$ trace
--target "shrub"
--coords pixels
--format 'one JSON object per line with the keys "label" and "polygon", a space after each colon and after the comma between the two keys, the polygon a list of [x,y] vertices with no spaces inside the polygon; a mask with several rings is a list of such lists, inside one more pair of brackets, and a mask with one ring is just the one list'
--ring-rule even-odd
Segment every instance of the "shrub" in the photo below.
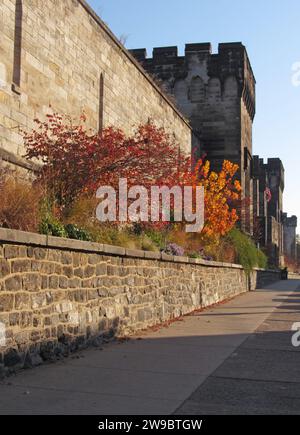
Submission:
{"label": "shrub", "polygon": [[49,215],[45,217],[44,217],[40,223],[39,228],[40,233],[45,235],[49,235],[57,237],[62,237],[66,238],[67,237],[67,233],[63,224],[56,219],[55,217]]}
{"label": "shrub", "polygon": [[92,240],[91,236],[88,231],[73,224],[69,224],[65,226],[65,230],[68,238],[78,240],[86,241],[90,241]]}
{"label": "shrub", "polygon": [[81,195],[73,204],[66,209],[64,211],[62,218],[65,224],[73,224],[78,226],[82,228],[86,228],[100,225],[100,223],[96,218],[96,209],[98,202],[96,196],[86,195]]}
{"label": "shrub", "polygon": [[253,268],[258,267],[265,268],[267,265],[267,258],[261,250],[257,249],[253,241],[245,234],[236,228],[231,230],[227,237],[227,241],[231,242],[236,252],[236,261],[241,264],[248,274]]}
{"label": "shrub", "polygon": [[72,224],[69,224],[65,226],[56,218],[52,215],[49,214],[43,218],[40,223],[39,227],[40,233],[57,237],[67,238],[77,240],[88,241],[92,241],[92,238],[88,231],[77,226]]}
{"label": "shrub", "polygon": [[143,235],[141,238],[141,249],[145,251],[147,251],[158,252],[159,250],[158,246],[146,235]]}
{"label": "shrub", "polygon": [[179,256],[184,256],[185,252],[184,248],[180,246],[175,243],[171,243],[167,245],[163,252],[170,255]]}
{"label": "shrub", "polygon": [[95,192],[100,184],[117,186],[120,178],[126,178],[133,184],[148,186],[152,185],[154,179],[157,184],[166,184],[168,180],[173,180],[180,168],[183,173],[191,166],[191,159],[183,153],[178,153],[178,145],[172,136],[170,136],[161,128],[156,127],[152,122],[138,126],[135,132],[129,136],[119,129],[112,127],[105,128],[98,134],[92,134],[85,125],[86,118],[83,114],[79,123],[75,123],[69,116],[62,116],[56,113],[47,115],[47,122],[36,121],[36,129],[29,133],[24,135],[24,142],[27,152],[25,156],[29,159],[37,159],[45,164],[38,175],[39,181],[47,186],[48,191],[52,193],[59,205],[63,207],[68,207],[84,192]]}
{"label": "shrub", "polygon": [[257,267],[261,268],[262,269],[266,269],[268,266],[268,259],[266,255],[261,249],[257,249],[257,256],[258,260]]}
{"label": "shrub", "polygon": [[227,237],[223,237],[218,240],[205,240],[203,244],[203,251],[207,257],[210,257],[216,261],[221,262],[231,263],[235,263],[237,260],[236,250],[231,241]]}
{"label": "shrub", "polygon": [[40,189],[36,187],[32,187],[30,183],[17,178],[16,179],[16,174],[1,171],[0,176],[0,226],[13,229],[25,231],[37,231],[39,223],[39,207],[41,195]]}
{"label": "shrub", "polygon": [[166,246],[166,232],[164,231],[158,231],[154,229],[146,229],[145,232],[145,234],[158,249],[161,250]]}
{"label": "shrub", "polygon": [[188,254],[188,257],[194,259],[202,259],[202,255],[201,257],[200,253],[194,252],[192,252]]}

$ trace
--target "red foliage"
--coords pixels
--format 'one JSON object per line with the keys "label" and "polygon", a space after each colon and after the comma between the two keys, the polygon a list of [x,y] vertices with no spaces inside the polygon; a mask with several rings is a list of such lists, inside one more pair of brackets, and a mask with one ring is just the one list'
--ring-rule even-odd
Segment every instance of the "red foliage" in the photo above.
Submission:
{"label": "red foliage", "polygon": [[42,161],[44,165],[39,175],[39,180],[43,181],[61,206],[69,205],[83,192],[93,192],[101,185],[108,185],[117,187],[119,178],[127,178],[129,186],[137,184],[147,187],[153,184],[175,185],[180,173],[188,173],[191,166],[191,159],[179,151],[179,146],[160,128],[151,123],[139,126],[136,132],[131,136],[127,137],[121,130],[111,127],[104,129],[100,134],[88,134],[84,124],[73,125],[71,119],[55,114],[48,116],[48,121],[44,122],[37,121],[38,129],[25,135],[26,157],[30,159],[36,158]]}

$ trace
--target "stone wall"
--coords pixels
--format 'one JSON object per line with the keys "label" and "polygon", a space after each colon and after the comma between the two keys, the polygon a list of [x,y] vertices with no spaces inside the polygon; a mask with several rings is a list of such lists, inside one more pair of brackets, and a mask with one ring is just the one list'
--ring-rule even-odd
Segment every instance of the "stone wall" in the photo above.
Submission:
{"label": "stone wall", "polygon": [[263,284],[276,280],[280,277],[277,272],[254,271],[249,279],[240,266],[171,256],[159,253],[126,250],[122,248],[86,242],[81,242],[4,229],[0,230],[0,366],[2,373],[20,368],[32,366],[46,360],[59,358],[90,344],[99,344],[103,337],[126,335],[214,304],[257,287],[264,280]]}
{"label": "stone wall", "polygon": [[[147,122],[151,119],[171,133],[188,153],[191,149],[192,137],[191,129],[184,117],[123,46],[83,0],[0,0],[0,159],[4,155],[7,159],[14,160],[14,155],[22,156],[24,152],[21,130],[30,130],[34,127],[33,118],[44,119],[45,115],[52,110],[71,115],[78,118],[84,110],[88,118],[88,126],[94,130],[111,125],[124,129],[128,133],[138,124]],[[14,164],[22,165],[21,159],[15,159]]]}

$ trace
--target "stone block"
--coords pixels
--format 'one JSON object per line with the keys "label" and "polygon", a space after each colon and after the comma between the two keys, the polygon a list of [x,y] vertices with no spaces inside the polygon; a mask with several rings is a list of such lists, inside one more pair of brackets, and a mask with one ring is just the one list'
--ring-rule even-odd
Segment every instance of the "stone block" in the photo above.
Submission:
{"label": "stone block", "polygon": [[8,312],[12,310],[14,306],[14,295],[10,293],[11,294],[6,294],[0,293],[0,312]]}
{"label": "stone block", "polygon": [[6,277],[10,272],[10,266],[9,262],[5,259],[0,259],[0,279]]}
{"label": "stone block", "polygon": [[161,258],[163,261],[174,262],[174,256],[172,255],[170,255],[163,253],[161,254]]}
{"label": "stone block", "polygon": [[95,274],[96,269],[95,266],[93,266],[89,265],[85,267],[84,272],[84,277],[86,278],[90,278],[94,276]]}
{"label": "stone block", "polygon": [[38,260],[42,260],[46,259],[47,254],[47,250],[44,248],[34,248],[33,253],[34,258]]}
{"label": "stone block", "polygon": [[19,353],[16,349],[10,349],[5,353],[4,358],[4,365],[8,367],[8,368],[19,365],[22,363],[22,359]]}
{"label": "stone block", "polygon": [[126,250],[125,248],[109,245],[103,245],[103,252],[105,252],[107,254],[114,255],[125,256],[126,252]]}
{"label": "stone block", "polygon": [[145,258],[147,259],[160,260],[161,258],[161,253],[159,252],[145,251],[144,254],[145,254]]}
{"label": "stone block", "polygon": [[71,252],[62,252],[61,255],[61,263],[64,264],[71,265],[73,263],[73,259],[72,254]]}
{"label": "stone block", "polygon": [[23,288],[25,291],[34,292],[41,290],[41,276],[38,274],[32,273],[28,273],[30,274],[25,274],[22,279],[23,287]]}
{"label": "stone block", "polygon": [[57,289],[59,286],[59,277],[55,275],[49,277],[49,289]]}
{"label": "stone block", "polygon": [[19,246],[10,245],[6,245],[4,248],[4,257],[7,259],[16,258],[21,257],[21,251]]}
{"label": "stone block", "polygon": [[103,276],[107,275],[107,269],[108,267],[106,263],[101,263],[96,266],[96,272],[95,272],[97,276]]}
{"label": "stone block", "polygon": [[31,261],[29,260],[14,260],[16,261],[12,261],[11,266],[12,273],[26,272],[30,272],[31,270]]}
{"label": "stone block", "polygon": [[32,301],[32,307],[34,310],[45,306],[47,305],[47,299],[46,294],[42,293],[37,293],[39,294],[33,294],[31,299]]}
{"label": "stone block", "polygon": [[20,317],[20,313],[16,312],[9,314],[9,326],[15,326],[19,325]]}
{"label": "stone block", "polygon": [[145,251],[140,250],[126,249],[126,256],[136,258],[145,258]]}

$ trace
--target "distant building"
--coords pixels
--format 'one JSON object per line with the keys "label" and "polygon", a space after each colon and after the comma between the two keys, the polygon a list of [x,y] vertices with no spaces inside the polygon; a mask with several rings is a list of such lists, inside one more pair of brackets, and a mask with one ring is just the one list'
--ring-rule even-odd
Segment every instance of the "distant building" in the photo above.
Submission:
{"label": "distant building", "polygon": [[255,224],[254,229],[254,236],[259,242],[261,247],[265,247],[271,262],[274,265],[284,265],[284,251],[283,214],[284,171],[283,164],[279,158],[269,158],[266,164],[259,156],[253,156],[253,185],[254,199],[253,203],[254,219]]}
{"label": "distant building", "polygon": [[296,264],[298,259],[297,244],[297,237],[296,233],[297,223],[297,217],[295,216],[287,217],[289,216],[285,213],[283,216],[284,243],[284,255],[289,262]]}

